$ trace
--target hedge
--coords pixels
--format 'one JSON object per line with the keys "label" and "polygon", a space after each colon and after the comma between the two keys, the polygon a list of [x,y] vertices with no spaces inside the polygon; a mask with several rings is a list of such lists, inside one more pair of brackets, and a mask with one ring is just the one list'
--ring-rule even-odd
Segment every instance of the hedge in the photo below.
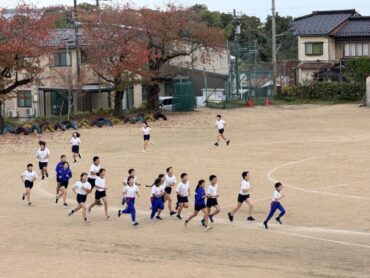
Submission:
{"label": "hedge", "polygon": [[365,83],[357,83],[335,82],[328,83],[322,82],[314,82],[307,85],[302,85],[298,86],[290,87],[286,89],[282,92],[281,97],[289,98],[306,99],[315,99],[331,101],[360,101],[363,97],[366,91],[366,87]]}

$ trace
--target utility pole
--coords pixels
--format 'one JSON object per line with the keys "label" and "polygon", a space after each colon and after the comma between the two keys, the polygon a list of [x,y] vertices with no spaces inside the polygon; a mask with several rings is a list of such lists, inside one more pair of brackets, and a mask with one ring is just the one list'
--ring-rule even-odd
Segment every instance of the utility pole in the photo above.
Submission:
{"label": "utility pole", "polygon": [[75,91],[74,89],[74,95],[73,93],[74,100],[74,104],[73,108],[75,114],[76,113],[78,112],[78,100],[77,100],[80,89],[80,60],[79,42],[78,31],[78,24],[79,24],[77,20],[77,0],[74,0],[74,34],[75,38],[76,54],[76,58],[77,78],[77,86]]}
{"label": "utility pole", "polygon": [[234,26],[234,38],[235,56],[235,68],[236,86],[236,94],[239,95],[240,81],[238,63],[239,65],[239,50],[238,35],[239,35],[241,31],[241,27],[239,21],[239,20],[236,15],[236,11],[234,8],[233,12]]}
{"label": "utility pole", "polygon": [[277,95],[277,85],[276,81],[277,77],[277,70],[276,47],[276,15],[275,4],[275,0],[272,0],[272,57],[273,77],[273,90],[272,92],[273,96]]}

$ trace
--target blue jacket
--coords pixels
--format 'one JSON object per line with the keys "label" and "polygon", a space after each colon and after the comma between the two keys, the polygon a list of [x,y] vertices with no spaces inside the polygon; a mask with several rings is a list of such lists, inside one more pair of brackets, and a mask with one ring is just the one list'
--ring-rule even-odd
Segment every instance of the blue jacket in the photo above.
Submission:
{"label": "blue jacket", "polygon": [[199,187],[195,192],[195,204],[197,205],[201,205],[205,204],[205,196],[206,194],[204,188]]}
{"label": "blue jacket", "polygon": [[58,175],[59,175],[59,171],[64,168],[63,167],[64,162],[60,161],[57,165],[55,169],[55,170],[57,174]]}
{"label": "blue jacket", "polygon": [[70,181],[68,180],[72,177],[72,173],[70,169],[69,168],[65,169],[63,168],[61,169],[60,169],[58,173],[58,177],[60,181],[65,182]]}

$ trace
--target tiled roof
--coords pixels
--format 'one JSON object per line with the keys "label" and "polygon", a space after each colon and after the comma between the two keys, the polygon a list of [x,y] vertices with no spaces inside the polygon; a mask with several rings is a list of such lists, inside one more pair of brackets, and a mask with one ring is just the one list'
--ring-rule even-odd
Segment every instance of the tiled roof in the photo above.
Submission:
{"label": "tiled roof", "polygon": [[370,16],[366,17],[351,17],[347,22],[335,35],[337,37],[370,37]]}
{"label": "tiled roof", "polygon": [[[75,30],[73,29],[54,29],[56,30],[52,30],[50,35],[49,46],[58,47],[66,47],[67,45],[70,47],[75,47],[76,45],[75,34]],[[82,30],[79,30],[79,44],[83,44],[84,42],[82,35]]]}
{"label": "tiled roof", "polygon": [[355,16],[360,15],[354,10],[336,10],[334,11],[316,11],[312,12],[312,14],[297,18],[291,23],[290,30],[294,35],[299,36],[323,35],[327,35],[349,18]]}

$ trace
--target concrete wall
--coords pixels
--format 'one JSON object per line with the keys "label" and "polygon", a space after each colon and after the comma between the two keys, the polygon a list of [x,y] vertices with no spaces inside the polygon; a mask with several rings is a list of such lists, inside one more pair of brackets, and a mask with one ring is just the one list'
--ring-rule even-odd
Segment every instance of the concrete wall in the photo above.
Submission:
{"label": "concrete wall", "polygon": [[370,106],[370,76],[368,76],[366,80],[366,104],[369,108]]}
{"label": "concrete wall", "polygon": [[299,84],[304,84],[312,80],[313,79],[313,75],[315,71],[313,70],[308,70],[298,69],[298,80]]}

